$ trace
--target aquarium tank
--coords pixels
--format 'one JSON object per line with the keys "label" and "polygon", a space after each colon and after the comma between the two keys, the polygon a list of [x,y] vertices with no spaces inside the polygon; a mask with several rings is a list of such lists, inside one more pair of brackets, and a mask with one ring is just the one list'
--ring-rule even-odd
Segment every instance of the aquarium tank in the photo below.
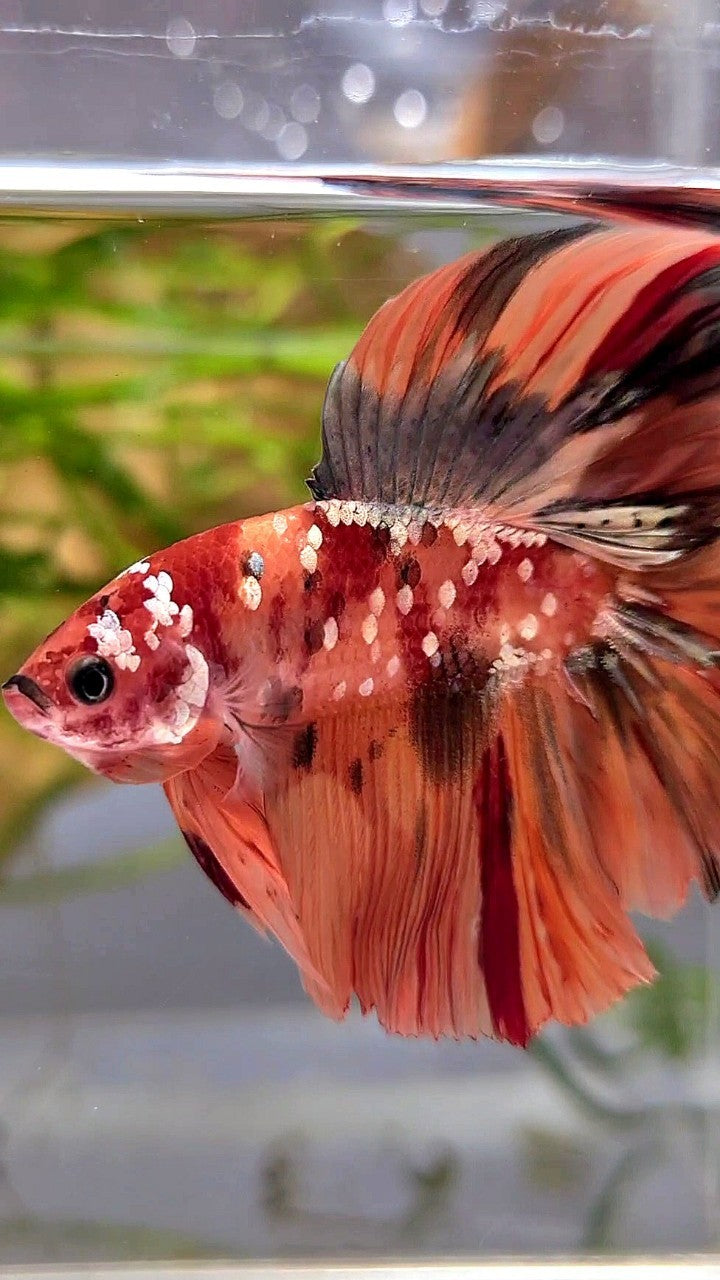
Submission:
{"label": "aquarium tank", "polygon": [[[720,3],[710,0],[109,0],[7,0],[0,18],[0,677],[5,680],[48,633],[122,567],[201,529],[306,501],[305,480],[320,454],[320,413],[328,378],[379,306],[420,274],[505,238],[591,221],[716,227],[720,200]],[[695,893],[673,923],[637,919],[660,977],[584,1028],[549,1027],[524,1051],[499,1043],[391,1037],[356,1009],[340,1024],[325,1020],[306,996],[287,954],[241,921],[190,858],[159,786],[113,787],[1,715],[0,730],[0,1269],[211,1265],[338,1274],[343,1267],[467,1268],[462,1274],[579,1274],[595,1258],[628,1270],[680,1256],[702,1272],[720,1246],[720,916]]]}

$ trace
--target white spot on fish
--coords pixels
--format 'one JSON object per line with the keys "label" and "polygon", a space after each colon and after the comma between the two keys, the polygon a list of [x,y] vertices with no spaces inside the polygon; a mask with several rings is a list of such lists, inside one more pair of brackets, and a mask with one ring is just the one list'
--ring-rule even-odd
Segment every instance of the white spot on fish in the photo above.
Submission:
{"label": "white spot on fish", "polygon": [[398,610],[404,617],[408,614],[412,608],[414,599],[413,592],[410,586],[406,584],[397,591],[396,602]]}
{"label": "white spot on fish", "polygon": [[148,573],[150,566],[150,562],[145,560],[141,560],[128,567],[125,571],[126,574],[131,574]]}
{"label": "white spot on fish", "polygon": [[522,639],[529,641],[535,638],[538,632],[538,621],[536,615],[530,614],[520,622],[519,633]]}
{"label": "white spot on fish", "polygon": [[313,524],[307,532],[307,542],[316,552],[322,544],[323,538],[322,532],[318,526]]}
{"label": "white spot on fish", "polygon": [[430,658],[439,651],[439,643],[437,635],[431,631],[424,636],[421,646],[424,654]]}
{"label": "white spot on fish", "polygon": [[172,625],[173,619],[179,612],[179,606],[172,600],[173,580],[168,573],[162,571],[156,576],[152,575],[145,579],[143,585],[151,594],[151,598],[143,602],[144,606],[159,625],[168,627]]}
{"label": "white spot on fish", "polygon": [[198,709],[202,708],[205,702],[209,685],[209,672],[207,664],[201,652],[193,646],[189,645],[185,649],[190,670],[179,688],[178,692],[189,705]]}
{"label": "white spot on fish", "polygon": [[323,644],[325,649],[329,651],[334,648],[338,640],[338,623],[334,617],[329,617],[324,624],[324,629]]}
{"label": "white spot on fish", "polygon": [[552,593],[547,593],[542,600],[540,607],[542,613],[548,617],[553,617],[557,610],[557,597]]}
{"label": "white spot on fish", "polygon": [[487,559],[491,565],[496,565],[499,561],[502,555],[502,550],[500,546],[497,542],[492,542],[488,548],[487,553]]}
{"label": "white spot on fish", "polygon": [[119,617],[114,611],[107,609],[97,617],[96,622],[88,625],[88,634],[97,642],[97,651],[100,656],[113,659],[120,670],[127,669],[134,673],[140,665],[140,657],[135,650],[133,637],[130,631],[122,628]]}
{"label": "white spot on fish", "polygon": [[464,583],[469,587],[473,585],[477,579],[478,575],[478,567],[476,561],[471,559],[462,567],[461,575]]}
{"label": "white spot on fish", "polygon": [[151,628],[145,632],[143,638],[146,644],[151,651],[156,651],[160,645],[160,640],[155,631]]}
{"label": "white spot on fish", "polygon": [[184,638],[190,634],[193,628],[194,620],[194,614],[191,606],[185,603],[180,610],[178,618],[178,627],[180,636]]}
{"label": "white spot on fish", "polygon": [[314,573],[317,568],[318,559],[316,550],[308,544],[303,547],[300,553],[300,563],[303,569],[310,574]]}
{"label": "white spot on fish", "polygon": [[361,628],[361,633],[365,643],[369,645],[373,643],[377,637],[378,631],[378,624],[377,619],[374,614],[368,614],[363,620]]}
{"label": "white spot on fish", "polygon": [[246,608],[252,611],[257,610],[262,600],[262,588],[258,580],[253,577],[245,577],[242,581],[238,593],[239,599]]}
{"label": "white spot on fish", "polygon": [[381,587],[377,587],[369,596],[368,602],[371,613],[378,617],[382,614],[386,601],[385,595]]}
{"label": "white spot on fish", "polygon": [[284,535],[288,527],[288,522],[286,517],[282,513],[278,513],[273,516],[273,530],[280,536]]}
{"label": "white spot on fish", "polygon": [[331,501],[325,506],[326,516],[329,524],[333,527],[337,527],[340,522],[340,507],[337,501]]}
{"label": "white spot on fish", "polygon": [[361,696],[366,697],[370,696],[373,692],[374,688],[374,682],[372,678],[367,678],[358,686],[358,691]]}
{"label": "white spot on fish", "polygon": [[374,664],[380,660],[382,650],[381,645],[379,640],[375,640],[371,646],[371,659]]}
{"label": "white spot on fish", "polygon": [[334,687],[332,695],[334,701],[339,701],[344,697],[346,692],[347,686],[345,681],[342,681]]}
{"label": "white spot on fish", "polygon": [[471,528],[465,523],[461,522],[454,527],[452,531],[454,542],[455,540],[456,545],[461,546],[465,544],[470,536]]}
{"label": "white spot on fish", "polygon": [[454,584],[451,580],[447,580],[441,584],[438,593],[438,598],[441,606],[445,609],[450,609],[456,598],[456,589]]}
{"label": "white spot on fish", "polygon": [[531,561],[527,557],[519,563],[517,570],[518,575],[523,582],[528,582],[532,576],[534,571],[534,567]]}
{"label": "white spot on fish", "polygon": [[401,664],[398,656],[394,655],[389,660],[386,668],[388,676],[392,678],[397,674],[400,669]]}

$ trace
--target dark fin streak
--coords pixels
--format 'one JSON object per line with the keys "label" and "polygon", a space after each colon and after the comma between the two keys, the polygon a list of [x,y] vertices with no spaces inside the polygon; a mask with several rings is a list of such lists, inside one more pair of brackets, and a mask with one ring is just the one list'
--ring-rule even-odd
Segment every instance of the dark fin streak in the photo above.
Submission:
{"label": "dark fin streak", "polygon": [[183,830],[181,833],[193,855],[201,868],[219,891],[231,905],[250,911],[250,905],[237,889],[231,879],[218,860],[213,851],[203,838],[195,833]]}
{"label": "dark fin streak", "polygon": [[513,878],[512,851],[513,802],[506,753],[502,736],[498,735],[485,752],[475,792],[481,832],[480,867],[482,902],[479,947],[479,962],[483,972],[491,1016],[498,1035],[519,1046],[526,1046],[531,1034],[524,1003],[520,965],[518,901]]}
{"label": "dark fin streak", "polygon": [[[532,269],[545,258],[595,229],[587,225],[502,241],[484,253],[469,256],[418,281],[382,307],[364,331],[349,360],[333,372],[323,408],[323,454],[308,483],[315,498],[354,498],[405,505],[458,505],[487,484],[491,466],[482,448],[489,424],[483,418],[485,387],[495,364],[495,355],[482,350],[501,312]],[[503,425],[513,425],[513,413],[503,413]],[[387,351],[398,353],[395,360],[388,359]],[[471,465],[472,478],[462,477]]]}
{"label": "dark fin streak", "polygon": [[436,682],[419,686],[412,698],[410,709],[410,728],[411,738],[425,771],[431,780],[441,784],[456,782],[461,778],[467,763],[467,743],[475,725],[481,721],[483,710],[483,698],[478,692],[452,691]]}

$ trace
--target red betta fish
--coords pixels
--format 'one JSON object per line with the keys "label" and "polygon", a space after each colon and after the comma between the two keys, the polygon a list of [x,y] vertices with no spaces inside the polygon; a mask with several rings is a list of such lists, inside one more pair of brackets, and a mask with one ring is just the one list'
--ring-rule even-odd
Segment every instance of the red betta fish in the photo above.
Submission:
{"label": "red betta fish", "polygon": [[720,885],[720,242],[705,231],[645,227],[610,230],[583,226],[506,241],[437,270],[384,305],[331,379],[323,411],[323,455],[309,483],[314,501],[284,512],[228,524],[158,552],[125,571],[60,626],[4,686],[6,703],[17,720],[107,777],[130,782],[161,780],[191,852],[225,897],[258,928],[275,934],[298,964],[310,996],[332,1017],[343,1017],[353,995],[391,1031],[409,1035],[495,1036],[523,1046],[549,1018],[579,1024],[654,973],[627,912],[667,916],[683,902],[694,879],[713,898]]}

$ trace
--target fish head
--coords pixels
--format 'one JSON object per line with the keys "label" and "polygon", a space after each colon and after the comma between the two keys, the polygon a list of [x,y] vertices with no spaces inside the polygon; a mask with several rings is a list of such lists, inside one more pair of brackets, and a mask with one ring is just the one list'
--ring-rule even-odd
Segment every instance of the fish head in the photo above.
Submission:
{"label": "fish head", "polygon": [[5,703],[12,716],[29,731],[61,748],[95,772],[116,781],[139,782],[164,780],[197,764],[217,745],[223,724],[208,710],[209,668],[203,652],[192,641],[192,609],[179,607],[172,602],[172,580],[168,573],[142,575],[125,573],[79,608],[49,636],[2,687]]}

